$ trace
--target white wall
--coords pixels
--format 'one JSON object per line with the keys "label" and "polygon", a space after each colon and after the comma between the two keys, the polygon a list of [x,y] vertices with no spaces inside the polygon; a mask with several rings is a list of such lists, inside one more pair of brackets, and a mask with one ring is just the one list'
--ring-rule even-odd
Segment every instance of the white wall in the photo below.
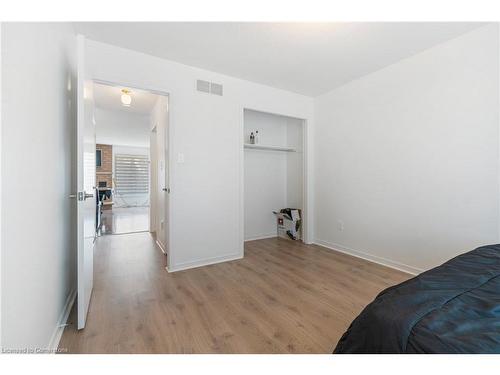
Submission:
{"label": "white wall", "polygon": [[302,121],[297,119],[249,110],[245,110],[244,123],[244,142],[249,143],[250,133],[259,130],[259,144],[264,145],[296,148],[298,152],[286,152],[246,149],[244,155],[245,160],[244,164],[245,226],[245,240],[249,240],[276,236],[276,216],[272,213],[286,207],[302,208],[303,177],[302,172]]}
{"label": "white wall", "polygon": [[[149,204],[149,193],[143,194],[133,194],[119,195],[115,193],[113,197],[114,207],[146,206],[150,205]],[[149,147],[136,147],[126,146],[118,144],[112,144],[112,153],[113,157],[112,164],[113,178],[115,178],[115,165],[116,155],[120,154],[131,155],[140,155],[150,157],[150,152]],[[149,131],[145,133],[149,137]]]}
{"label": "white wall", "polygon": [[315,100],[316,131],[315,146],[315,199],[316,203],[315,232],[316,242],[360,255],[414,272],[430,268],[458,254],[482,245],[499,242],[499,129],[498,29],[496,24],[483,27],[354,81]]}
{"label": "white wall", "polygon": [[2,43],[3,39],[2,34],[3,27],[1,22],[0,25],[0,349],[2,346],[2,336],[3,338],[2,329],[2,300],[1,296],[2,290],[2,241],[2,232],[1,230],[2,226],[1,222],[2,204],[1,184],[2,168],[1,169],[2,161],[2,117],[3,119],[2,110],[2,102],[2,73],[3,70],[2,65]]}
{"label": "white wall", "polygon": [[71,167],[74,156],[71,151],[75,146],[75,67],[76,43],[72,28],[69,24],[3,23],[2,28],[2,174],[1,178],[2,210],[1,214],[2,252],[2,348],[46,348],[57,343],[61,330],[56,327],[64,320],[65,311],[76,284],[76,250],[75,246],[73,212],[75,202],[68,198],[76,181]]}
{"label": "white wall", "polygon": [[95,108],[96,132],[96,142],[102,144],[113,144],[136,147],[149,147],[150,116],[129,112],[104,109],[100,108]]}
{"label": "white wall", "polygon": [[296,152],[292,152],[286,153],[287,183],[287,189],[286,196],[287,198],[286,207],[304,209],[303,198],[303,182],[304,178],[303,161],[304,154],[303,151],[303,135],[304,127],[303,120],[291,118],[287,118],[287,146],[296,150]]}
{"label": "white wall", "polygon": [[[89,42],[87,51],[90,69],[94,78],[133,87],[148,88],[170,93],[170,144],[172,159],[170,163],[171,211],[170,237],[171,241],[170,261],[172,270],[241,257],[243,250],[243,160],[242,133],[243,107],[308,119],[312,131],[313,100],[307,97],[176,63],[151,56],[97,42]],[[224,97],[196,92],[196,78],[224,84]],[[184,163],[178,163],[178,153],[184,154]]]}

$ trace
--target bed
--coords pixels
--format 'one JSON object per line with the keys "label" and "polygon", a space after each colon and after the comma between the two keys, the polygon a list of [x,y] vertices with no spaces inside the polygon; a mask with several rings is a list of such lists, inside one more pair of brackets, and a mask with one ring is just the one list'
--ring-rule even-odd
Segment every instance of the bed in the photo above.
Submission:
{"label": "bed", "polygon": [[352,353],[500,353],[500,245],[490,245],[481,247],[456,257],[440,266],[423,273],[414,278],[382,291],[361,313],[353,322],[337,344],[333,354]]}

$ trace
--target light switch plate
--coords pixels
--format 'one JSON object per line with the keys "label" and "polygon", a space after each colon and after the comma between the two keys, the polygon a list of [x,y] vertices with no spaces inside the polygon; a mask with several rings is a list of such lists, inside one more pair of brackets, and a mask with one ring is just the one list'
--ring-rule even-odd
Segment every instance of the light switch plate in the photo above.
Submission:
{"label": "light switch plate", "polygon": [[184,155],[183,153],[178,153],[178,155],[177,162],[180,163],[184,163],[185,160]]}

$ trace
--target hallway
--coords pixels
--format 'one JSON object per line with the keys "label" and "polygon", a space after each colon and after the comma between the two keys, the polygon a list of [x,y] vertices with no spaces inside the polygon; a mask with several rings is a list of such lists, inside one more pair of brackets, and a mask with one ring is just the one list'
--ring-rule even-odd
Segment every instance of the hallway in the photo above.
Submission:
{"label": "hallway", "polygon": [[101,227],[98,235],[119,234],[140,232],[149,231],[149,207],[116,207],[109,210],[103,210],[101,217]]}
{"label": "hallway", "polygon": [[407,274],[356,258],[319,247],[276,238],[247,242],[244,259],[168,274],[165,269],[165,257],[157,247],[149,232],[125,235],[100,237],[96,245],[94,287],[86,328],[82,331],[75,331],[76,309],[73,310],[59,346],[71,353],[329,353],[351,321],[382,289],[407,279]]}

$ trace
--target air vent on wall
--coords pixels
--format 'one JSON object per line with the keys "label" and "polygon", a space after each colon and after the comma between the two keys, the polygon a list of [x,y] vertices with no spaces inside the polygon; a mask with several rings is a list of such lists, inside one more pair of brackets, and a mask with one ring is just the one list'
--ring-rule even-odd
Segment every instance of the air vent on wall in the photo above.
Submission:
{"label": "air vent on wall", "polygon": [[210,91],[212,94],[222,96],[223,94],[223,86],[220,84],[214,83],[212,82],[210,86]]}
{"label": "air vent on wall", "polygon": [[209,93],[210,91],[210,82],[201,80],[197,80],[197,90],[203,92]]}
{"label": "air vent on wall", "polygon": [[206,81],[202,80],[197,80],[196,86],[198,91],[208,93],[210,93],[214,95],[222,96],[223,94],[223,85],[216,83]]}

